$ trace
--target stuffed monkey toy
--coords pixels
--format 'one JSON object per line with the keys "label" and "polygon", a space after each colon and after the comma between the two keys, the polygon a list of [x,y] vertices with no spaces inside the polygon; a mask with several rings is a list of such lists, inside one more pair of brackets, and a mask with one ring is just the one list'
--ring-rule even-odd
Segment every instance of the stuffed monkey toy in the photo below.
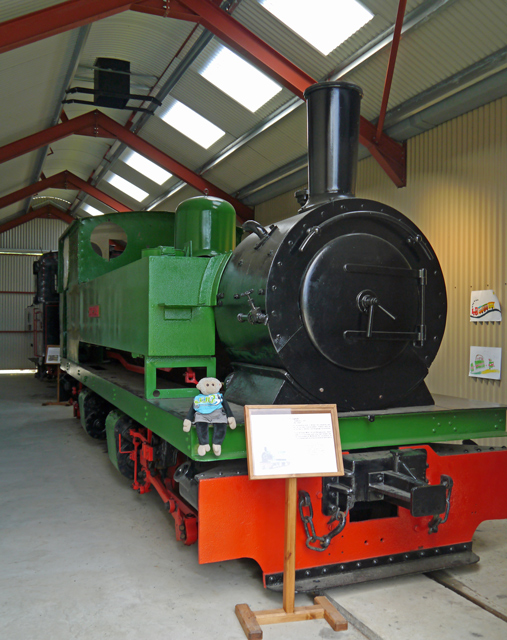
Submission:
{"label": "stuffed monkey toy", "polygon": [[210,451],[209,438],[209,427],[213,425],[213,434],[212,441],[214,454],[219,457],[221,453],[221,446],[226,434],[227,424],[232,429],[236,429],[236,422],[229,405],[220,392],[222,384],[218,379],[209,377],[201,379],[196,386],[201,393],[195,397],[192,405],[183,423],[183,431],[189,432],[193,423],[196,428],[199,444],[197,452],[199,456],[204,456],[206,452]]}

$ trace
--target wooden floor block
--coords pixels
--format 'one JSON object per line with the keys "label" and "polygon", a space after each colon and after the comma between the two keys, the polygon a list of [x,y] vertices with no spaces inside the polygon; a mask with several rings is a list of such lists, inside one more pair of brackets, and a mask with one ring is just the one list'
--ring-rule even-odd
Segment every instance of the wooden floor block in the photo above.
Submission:
{"label": "wooden floor block", "polygon": [[249,640],[262,640],[263,634],[255,615],[247,604],[240,604],[235,606],[235,611],[239,621],[246,635]]}
{"label": "wooden floor block", "polygon": [[304,607],[296,607],[293,612],[287,612],[283,609],[278,609],[259,611],[253,612],[259,625],[292,622],[324,618],[325,613],[323,607],[307,606]]}
{"label": "wooden floor block", "polygon": [[315,605],[321,606],[324,611],[324,618],[332,628],[335,631],[342,631],[348,629],[348,622],[336,608],[331,603],[325,596],[314,597]]}
{"label": "wooden floor block", "polygon": [[261,640],[263,636],[260,625],[293,622],[324,618],[334,631],[343,631],[348,629],[348,622],[330,602],[327,598],[321,596],[314,599],[315,604],[310,606],[296,607],[293,612],[287,612],[283,609],[277,609],[256,611],[252,611],[247,604],[236,605],[235,610],[238,618],[248,639],[251,640]]}

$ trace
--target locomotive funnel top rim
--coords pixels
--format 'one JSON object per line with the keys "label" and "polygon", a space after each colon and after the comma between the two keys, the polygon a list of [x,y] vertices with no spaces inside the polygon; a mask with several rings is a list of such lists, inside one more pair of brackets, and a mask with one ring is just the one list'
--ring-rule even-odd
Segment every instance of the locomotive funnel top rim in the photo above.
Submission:
{"label": "locomotive funnel top rim", "polygon": [[306,88],[304,92],[304,98],[307,99],[310,94],[316,91],[326,89],[336,88],[349,90],[358,92],[361,98],[364,96],[363,91],[361,87],[355,84],[343,81],[325,81],[313,84]]}

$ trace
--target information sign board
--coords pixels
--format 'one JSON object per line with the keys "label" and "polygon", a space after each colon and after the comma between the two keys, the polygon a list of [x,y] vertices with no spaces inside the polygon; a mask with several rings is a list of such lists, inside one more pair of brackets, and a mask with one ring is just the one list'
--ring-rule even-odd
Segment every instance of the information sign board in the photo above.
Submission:
{"label": "information sign board", "polygon": [[330,476],[343,475],[343,465],[336,405],[272,405],[255,406],[245,406],[245,421],[249,479],[285,478],[311,476]]}

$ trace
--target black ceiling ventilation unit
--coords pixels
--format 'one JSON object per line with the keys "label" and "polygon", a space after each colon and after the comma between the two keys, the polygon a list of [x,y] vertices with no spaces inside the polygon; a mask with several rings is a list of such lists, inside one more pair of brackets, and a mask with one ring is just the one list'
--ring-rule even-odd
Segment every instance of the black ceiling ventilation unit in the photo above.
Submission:
{"label": "black ceiling ventilation unit", "polygon": [[77,93],[90,94],[94,96],[93,102],[75,99],[65,99],[62,103],[78,103],[116,109],[127,109],[131,111],[140,111],[150,113],[154,111],[145,108],[128,106],[129,100],[148,101],[160,106],[163,104],[153,96],[134,94],[130,94],[130,62],[111,58],[97,58],[94,67],[94,88],[75,87],[66,91],[66,95]]}

